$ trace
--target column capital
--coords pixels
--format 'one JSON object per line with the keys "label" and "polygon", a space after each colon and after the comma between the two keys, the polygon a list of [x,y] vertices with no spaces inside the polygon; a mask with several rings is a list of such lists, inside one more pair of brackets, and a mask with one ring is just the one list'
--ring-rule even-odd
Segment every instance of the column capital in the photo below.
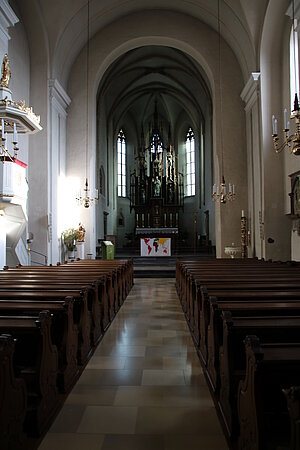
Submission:
{"label": "column capital", "polygon": [[13,27],[19,20],[13,10],[10,6],[7,0],[0,0],[0,46],[1,52],[0,56],[2,61],[3,56],[8,50],[8,41],[10,40],[10,36],[8,30],[9,27]]}
{"label": "column capital", "polygon": [[[299,32],[300,26],[300,2],[295,2],[294,16],[297,21],[297,24],[296,31]],[[291,22],[293,18],[293,8],[292,1],[291,3],[287,10],[285,14],[291,18]]]}
{"label": "column capital", "polygon": [[71,99],[66,92],[57,79],[49,79],[49,95],[51,99],[56,101],[55,102],[56,107],[60,112],[60,113],[66,116],[67,114],[67,109],[71,102]]}
{"label": "column capital", "polygon": [[259,90],[260,84],[259,86],[260,72],[252,72],[240,95],[242,99],[245,103],[245,111],[248,112],[256,102],[257,101],[257,97]]}

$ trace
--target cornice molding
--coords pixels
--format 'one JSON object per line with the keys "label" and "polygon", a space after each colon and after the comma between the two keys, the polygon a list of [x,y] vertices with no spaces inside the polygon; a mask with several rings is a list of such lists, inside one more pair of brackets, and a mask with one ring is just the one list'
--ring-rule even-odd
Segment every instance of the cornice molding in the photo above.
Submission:
{"label": "cornice molding", "polygon": [[67,109],[71,102],[71,99],[66,92],[57,79],[50,79],[49,82],[49,91],[50,97],[54,98],[63,110],[63,111],[67,112]]}
{"label": "cornice molding", "polygon": [[10,40],[10,34],[9,36],[8,28],[14,26],[19,20],[13,10],[10,6],[8,2],[8,0],[0,0],[0,29],[2,33],[3,33],[7,40],[7,41]]}

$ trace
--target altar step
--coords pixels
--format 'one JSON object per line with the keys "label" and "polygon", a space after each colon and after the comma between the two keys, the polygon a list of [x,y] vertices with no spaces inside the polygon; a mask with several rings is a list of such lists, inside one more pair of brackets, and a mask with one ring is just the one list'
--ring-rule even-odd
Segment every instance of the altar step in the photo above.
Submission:
{"label": "altar step", "polygon": [[215,259],[215,252],[210,249],[207,251],[203,250],[195,255],[192,250],[188,251],[187,249],[179,255],[155,257],[143,257],[138,255],[134,252],[123,249],[122,250],[118,249],[115,256],[116,259],[122,259],[133,258],[134,266],[134,277],[141,278],[175,278],[176,272],[176,258],[189,260],[200,259]]}
{"label": "altar step", "polygon": [[134,277],[143,278],[175,278],[176,257],[141,257],[137,256],[133,257],[134,265]]}

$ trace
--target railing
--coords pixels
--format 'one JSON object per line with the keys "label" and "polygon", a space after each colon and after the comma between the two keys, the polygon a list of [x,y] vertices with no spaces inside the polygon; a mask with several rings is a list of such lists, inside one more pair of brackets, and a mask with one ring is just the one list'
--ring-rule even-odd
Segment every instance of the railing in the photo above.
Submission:
{"label": "railing", "polygon": [[37,255],[41,257],[42,257],[43,261],[36,261],[31,259],[31,264],[34,265],[47,266],[47,255],[45,255],[37,251],[30,249],[29,252],[31,254]]}

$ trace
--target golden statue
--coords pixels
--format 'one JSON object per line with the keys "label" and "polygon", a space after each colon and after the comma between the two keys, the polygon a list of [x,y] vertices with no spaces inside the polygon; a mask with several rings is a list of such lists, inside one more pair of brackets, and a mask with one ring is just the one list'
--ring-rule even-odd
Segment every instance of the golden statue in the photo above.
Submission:
{"label": "golden statue", "polygon": [[77,241],[79,242],[83,242],[84,240],[85,233],[85,229],[81,223],[79,223],[78,233],[78,237]]}
{"label": "golden statue", "polygon": [[11,72],[9,66],[9,61],[8,56],[9,55],[5,54],[3,59],[2,66],[1,75],[0,86],[3,87],[8,88],[11,75]]}

